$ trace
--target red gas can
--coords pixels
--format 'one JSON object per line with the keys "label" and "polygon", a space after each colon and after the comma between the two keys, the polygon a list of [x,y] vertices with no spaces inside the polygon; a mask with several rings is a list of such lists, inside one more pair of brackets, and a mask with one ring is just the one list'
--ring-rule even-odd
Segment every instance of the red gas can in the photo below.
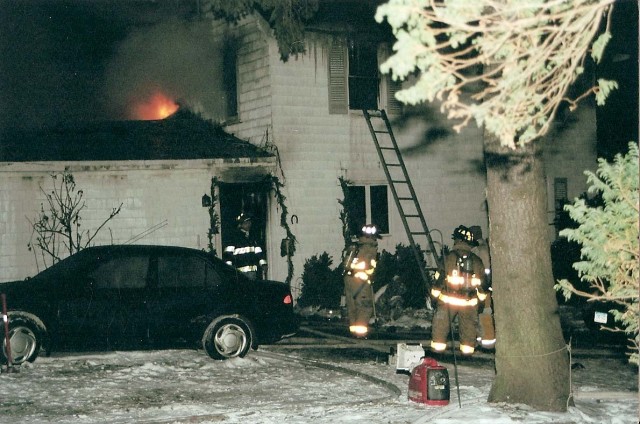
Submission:
{"label": "red gas can", "polygon": [[408,393],[409,400],[432,406],[441,406],[448,405],[450,397],[449,378],[447,369],[439,364],[435,359],[431,358],[425,357],[422,363],[413,368],[409,382]]}

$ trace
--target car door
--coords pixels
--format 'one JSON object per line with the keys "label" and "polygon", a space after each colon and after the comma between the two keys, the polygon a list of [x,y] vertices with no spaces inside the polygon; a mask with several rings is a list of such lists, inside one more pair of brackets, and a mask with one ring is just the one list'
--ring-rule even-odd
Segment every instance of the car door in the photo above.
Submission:
{"label": "car door", "polygon": [[[157,289],[149,291],[149,314],[152,318],[150,325],[150,332],[156,337],[191,340],[194,336],[200,337],[200,325],[204,323],[204,316],[212,312],[212,292],[206,289],[206,280],[212,277],[211,267],[205,259],[197,255],[178,253],[166,253],[158,255],[157,262]],[[193,323],[198,317],[200,324]]]}
{"label": "car door", "polygon": [[140,342],[145,341],[148,333],[148,320],[146,300],[146,288],[150,262],[148,254],[140,253],[116,254],[104,259],[87,274],[88,278],[92,281],[92,298],[93,306],[89,311],[89,318],[97,337],[112,341]]}
{"label": "car door", "polygon": [[43,273],[47,288],[51,294],[50,298],[56,299],[54,324],[51,329],[56,342],[64,344],[70,342],[85,347],[93,343],[91,339],[101,324],[97,318],[104,316],[106,307],[95,299],[94,285],[95,281],[87,275],[99,264],[99,258],[91,252],[83,251],[61,262]]}

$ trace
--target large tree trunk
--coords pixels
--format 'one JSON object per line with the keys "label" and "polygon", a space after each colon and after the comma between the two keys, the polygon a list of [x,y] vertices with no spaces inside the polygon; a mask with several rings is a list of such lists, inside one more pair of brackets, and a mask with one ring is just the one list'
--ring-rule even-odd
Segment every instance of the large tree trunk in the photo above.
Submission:
{"label": "large tree trunk", "polygon": [[561,328],[552,273],[546,211],[546,186],[542,162],[532,146],[512,151],[496,146],[495,140],[486,139],[487,178],[494,309],[497,341],[495,354],[496,376],[489,395],[489,402],[521,403],[543,411],[565,411],[570,403],[569,358]]}

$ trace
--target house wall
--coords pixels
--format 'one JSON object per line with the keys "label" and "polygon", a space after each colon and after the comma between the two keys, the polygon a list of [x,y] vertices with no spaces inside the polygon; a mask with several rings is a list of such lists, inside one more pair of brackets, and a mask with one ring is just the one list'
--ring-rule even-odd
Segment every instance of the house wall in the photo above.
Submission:
{"label": "house wall", "polygon": [[[242,138],[258,144],[266,140],[275,144],[279,153],[289,213],[296,216],[289,223],[298,243],[294,263],[294,288],[300,286],[304,262],[314,255],[329,252],[337,266],[343,245],[338,199],[344,198],[337,178],[343,177],[356,184],[387,184],[365,120],[360,111],[350,111],[346,114],[329,114],[328,83],[328,37],[316,34],[307,41],[307,53],[282,62],[274,39],[266,35],[264,23],[249,25],[249,18],[240,28],[250,46],[241,50],[239,93],[240,120],[238,124],[228,125],[227,129]],[[488,231],[488,218],[485,200],[486,178],[483,162],[483,131],[472,123],[457,134],[452,128],[452,124],[439,112],[437,104],[411,108],[400,116],[391,116],[392,126],[424,215],[437,247],[451,244],[451,232],[460,224],[481,226],[486,237]],[[576,115],[581,125],[564,125],[549,138],[553,145],[544,149],[549,192],[550,225],[553,221],[553,178],[567,176],[569,199],[586,190],[582,170],[595,166],[595,120],[591,109]],[[279,224],[279,209],[274,206],[272,210],[268,244],[270,271],[275,279],[284,279],[287,274],[286,260],[278,256],[280,239],[285,235]],[[398,243],[409,244],[397,209],[389,191],[390,233],[380,241],[380,248],[393,252]],[[256,99],[270,92],[271,100],[262,100],[260,112],[255,109]],[[269,56],[253,61],[241,57],[259,52]],[[258,63],[267,67],[253,67],[250,72],[242,69]],[[385,96],[382,92],[380,108],[386,109]],[[549,225],[550,235],[555,231]]]}
{"label": "house wall", "polygon": [[[249,63],[241,57],[257,50],[268,54],[270,94],[271,121],[262,122],[262,132],[247,122],[252,119],[240,95],[240,123],[228,125],[226,130],[255,143],[260,143],[265,132],[270,129],[269,140],[277,146],[285,178],[285,194],[289,211],[298,219],[290,222],[290,226],[298,241],[294,263],[295,275],[292,285],[299,286],[304,262],[312,256],[326,251],[334,258],[334,266],[338,263],[344,243],[341,232],[339,199],[344,197],[337,178],[344,177],[356,184],[387,184],[364,117],[360,111],[351,111],[347,114],[329,114],[327,44],[320,35],[307,44],[307,53],[282,62],[274,39],[265,36],[259,24],[252,27],[245,24],[241,29],[251,44],[265,44],[266,49],[255,47],[240,50],[239,64]],[[394,130],[399,145],[406,150],[403,155],[426,219],[435,240],[450,244],[450,233],[460,224],[488,226],[484,205],[485,191],[484,173],[478,166],[482,159],[482,132],[472,126],[459,134],[452,133],[451,126],[438,112],[426,109],[410,118],[397,117]],[[280,239],[285,235],[278,223],[278,210],[274,208],[270,226],[269,251],[270,271],[276,279],[286,278],[286,261],[278,256]],[[389,191],[390,231],[380,242],[380,248],[394,252],[398,243],[408,244],[408,239]],[[255,82],[245,78],[239,82],[239,92],[252,99],[247,93],[247,86],[260,93],[266,91],[260,86],[267,81],[263,73],[255,70]],[[246,34],[250,27],[260,38]],[[240,65],[240,75],[250,76]],[[442,135],[434,141],[432,134]]]}
{"label": "house wall", "polygon": [[267,41],[270,31],[267,23],[262,20],[245,19],[236,25],[228,26],[216,20],[212,30],[214,37],[234,37],[239,48],[237,52],[237,81],[238,119],[227,123],[227,130],[244,139],[251,140],[256,144],[264,144],[271,126],[271,101],[272,103],[269,45]]}
{"label": "house wall", "polygon": [[[220,176],[232,182],[246,181],[256,175],[264,175],[273,169],[273,158],[253,160],[200,160],[125,162],[77,162],[73,163],[43,162],[25,164],[11,163],[0,163],[0,268],[0,282],[21,279],[32,275],[45,267],[42,259],[27,248],[32,232],[31,222],[35,222],[42,203],[47,204],[42,190],[51,193],[53,181],[49,175],[68,171],[73,175],[78,190],[82,190],[86,207],[80,214],[82,221],[81,228],[92,233],[109,215],[112,209],[123,203],[121,212],[102,229],[92,244],[124,243],[174,245],[203,249],[207,249],[208,242],[209,216],[208,209],[201,206],[202,195],[210,193],[212,176]],[[213,240],[219,252],[221,247],[218,240]]]}
{"label": "house wall", "polygon": [[[207,245],[208,213],[201,205],[201,196],[210,191],[211,178],[215,176],[225,182],[245,182],[271,171],[283,181],[291,229],[298,241],[294,264],[293,287],[300,287],[304,262],[312,256],[328,251],[337,266],[343,245],[338,199],[344,198],[337,178],[343,177],[356,184],[387,184],[362,112],[329,115],[327,42],[319,35],[307,43],[307,53],[283,62],[265,21],[248,19],[230,29],[214,26],[213,35],[232,30],[238,34],[241,48],[238,52],[238,120],[227,124],[226,130],[257,145],[273,144],[278,150],[280,167],[276,168],[276,159],[263,159],[257,162],[199,161],[37,163],[28,164],[0,163],[0,281],[25,278],[39,269],[34,255],[26,249],[32,231],[28,219],[34,219],[44,198],[39,187],[49,187],[51,173],[68,169],[75,176],[78,187],[84,190],[87,208],[83,216],[83,227],[95,229],[115,206],[123,203],[122,212],[102,230],[97,243],[121,243],[141,235],[140,243],[173,244],[204,249]],[[485,204],[485,175],[482,164],[482,131],[473,125],[456,134],[436,106],[423,106],[391,118],[393,129],[428,225],[438,246],[451,244],[450,234],[457,225],[481,225],[486,235],[488,226]],[[545,156],[549,198],[549,232],[553,234],[553,178],[567,177],[569,200],[587,190],[583,169],[595,169],[595,111],[591,108],[580,108],[569,120],[558,126],[546,141]],[[287,277],[287,260],[280,256],[280,240],[286,235],[280,225],[280,208],[272,200],[267,235],[267,247],[271,278],[283,280]],[[409,243],[390,192],[390,231],[380,242],[380,248],[393,252],[397,244]],[[386,108],[383,92],[380,108]]]}
{"label": "house wall", "polygon": [[287,182],[286,193],[291,213],[296,214],[298,218],[292,229],[299,243],[294,261],[295,277],[292,285],[300,288],[304,262],[312,256],[327,252],[332,256],[334,265],[338,265],[344,244],[339,217],[340,207],[338,200],[343,198],[338,178],[352,167],[350,153],[350,119],[348,115],[329,115],[326,55],[322,48],[310,46],[308,54],[289,59],[287,63],[280,62],[276,44],[270,42],[271,56],[273,107],[273,141],[278,147]]}
{"label": "house wall", "polygon": [[554,178],[567,178],[567,197],[570,203],[588,189],[587,178],[584,173],[587,170],[595,171],[597,167],[597,154],[596,149],[597,135],[595,106],[590,102],[583,102],[575,111],[557,120],[554,124],[553,129],[544,141],[544,157],[547,186],[548,207],[547,212],[549,227],[549,235],[553,241],[557,235],[553,223],[555,215]]}

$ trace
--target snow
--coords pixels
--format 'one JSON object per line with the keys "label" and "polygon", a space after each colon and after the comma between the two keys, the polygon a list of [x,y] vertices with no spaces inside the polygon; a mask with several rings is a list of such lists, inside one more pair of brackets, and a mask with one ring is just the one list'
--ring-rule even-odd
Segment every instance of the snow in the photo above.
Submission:
{"label": "snow", "polygon": [[430,406],[408,400],[407,394],[410,375],[396,371],[396,363],[378,348],[368,348],[338,340],[327,340],[321,344],[309,337],[294,337],[249,353],[246,357],[222,361],[211,360],[202,350],[179,349],[102,352],[70,352],[56,353],[22,366],[16,373],[0,373],[0,423],[306,423],[422,423],[451,424],[465,422],[501,424],[512,423],[604,423],[617,424],[638,423],[638,368],[628,364],[621,352],[605,349],[572,349],[573,370],[571,374],[575,403],[565,414],[535,411],[525,405],[489,404],[486,400],[494,374],[492,354],[479,353],[470,359],[457,358],[460,400],[458,400],[453,363],[446,360],[439,361],[449,371],[451,392],[449,405]]}

